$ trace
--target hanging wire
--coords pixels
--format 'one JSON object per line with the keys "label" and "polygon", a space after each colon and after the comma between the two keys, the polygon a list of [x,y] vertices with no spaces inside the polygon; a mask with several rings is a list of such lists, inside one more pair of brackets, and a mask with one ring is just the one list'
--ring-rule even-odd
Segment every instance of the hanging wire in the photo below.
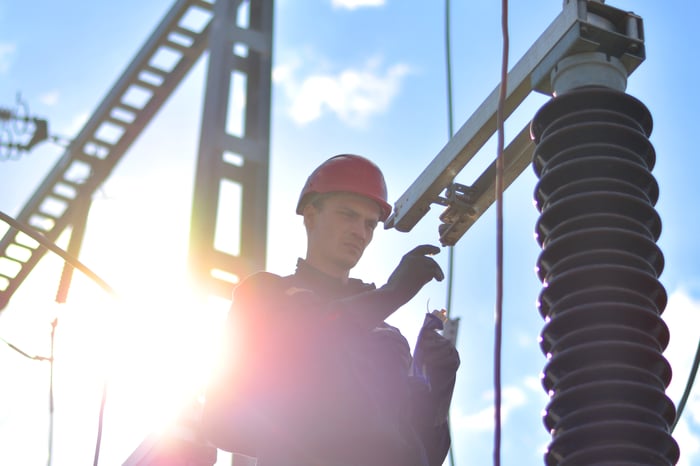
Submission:
{"label": "hanging wire", "polygon": [[676,417],[673,424],[671,428],[671,434],[674,430],[681,417],[681,415],[689,398],[697,373],[700,362],[700,342],[699,340],[690,374],[685,387],[684,392],[677,408]]}
{"label": "hanging wire", "polygon": [[20,349],[20,348],[4,339],[4,338],[0,337],[0,341],[6,344],[7,346],[23,356],[29,359],[40,361],[52,361],[52,357],[47,357],[35,355],[31,355],[24,351]]}
{"label": "hanging wire", "polygon": [[28,359],[39,361],[48,361],[50,365],[49,388],[49,426],[48,449],[47,466],[51,466],[52,462],[53,440],[54,410],[53,384],[54,366],[54,342],[55,330],[57,323],[57,318],[52,323],[50,350],[50,356],[48,357],[36,355],[31,355],[15,345],[0,337],[0,341],[4,343],[10,348]]}
{"label": "hanging wire", "polygon": [[[35,240],[42,246],[61,257],[65,261],[83,273],[111,296],[117,298],[117,293],[110,285],[94,272],[75,257],[62,249],[43,235],[32,228],[18,221],[0,210],[0,220],[5,222],[13,228],[25,234]],[[105,379],[102,389],[102,396],[99,411],[97,436],[93,466],[97,466],[99,461],[99,455],[100,451],[107,393],[107,383]]]}
{"label": "hanging wire", "polygon": [[509,46],[508,19],[508,0],[502,0],[501,24],[503,40],[501,71],[501,79],[497,115],[497,144],[496,177],[497,237],[497,271],[494,350],[494,382],[495,400],[494,419],[495,423],[494,436],[494,466],[500,466],[501,432],[501,399],[502,383],[501,378],[503,294],[503,183],[504,162],[503,158],[504,144],[504,109],[507,92],[507,81]]}
{"label": "hanging wire", "polygon": [[52,324],[50,351],[50,356],[48,357],[36,355],[31,355],[21,349],[15,345],[0,337],[0,341],[4,343],[10,348],[27,358],[38,361],[48,361],[50,365],[49,388],[49,426],[48,449],[47,466],[51,466],[52,462],[53,440],[54,410],[53,384],[54,366],[54,344],[55,328],[57,324],[57,320],[55,318]]}
{"label": "hanging wire", "polygon": [[[445,0],[445,41],[446,75],[447,106],[448,128],[448,139],[451,139],[454,133],[453,116],[452,81],[450,26],[451,19],[450,10],[450,0]],[[452,307],[453,285],[454,253],[454,245],[448,246],[448,264],[446,278],[447,291],[446,304],[447,318],[450,319]],[[452,441],[448,451],[449,463],[450,466],[455,466],[455,456]],[[448,411],[448,431],[452,431],[451,430],[450,416]],[[450,432],[450,438],[453,436]]]}
{"label": "hanging wire", "polygon": [[32,228],[16,220],[12,217],[0,211],[0,220],[4,221],[13,228],[27,235],[52,252],[58,255],[64,260],[83,273],[110,295],[116,298],[117,293],[110,285],[94,272],[76,258],[69,254],[43,235]]}
{"label": "hanging wire", "polygon": [[[446,61],[446,77],[448,129],[448,139],[451,139],[454,133],[453,118],[452,80],[451,59],[450,20],[450,0],[445,0],[445,39]],[[453,281],[454,246],[448,246],[448,257],[447,286],[446,308],[447,312],[447,317],[450,318],[450,314],[452,307]]]}
{"label": "hanging wire", "polygon": [[50,360],[49,393],[49,427],[48,450],[47,466],[52,466],[53,450],[54,415],[54,361],[55,353],[54,355],[55,343],[55,332],[58,321],[55,317],[51,324],[52,327],[50,341]]}

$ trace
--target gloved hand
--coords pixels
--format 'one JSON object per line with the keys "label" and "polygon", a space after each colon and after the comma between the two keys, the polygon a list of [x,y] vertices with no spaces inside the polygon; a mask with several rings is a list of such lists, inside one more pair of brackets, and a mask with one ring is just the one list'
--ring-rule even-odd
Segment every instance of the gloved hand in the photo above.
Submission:
{"label": "gloved hand", "polygon": [[432,372],[454,373],[458,368],[460,364],[460,359],[457,351],[449,340],[434,330],[426,329],[420,333],[417,345],[420,346],[422,353],[422,361],[429,373]]}
{"label": "gloved hand", "polygon": [[423,328],[419,334],[416,346],[416,355],[421,365],[421,370],[428,381],[433,407],[434,424],[439,425],[446,422],[456,379],[456,372],[460,365],[459,353],[449,340],[431,328]]}
{"label": "gloved hand", "polygon": [[427,256],[439,253],[440,249],[436,246],[430,245],[422,245],[415,248],[405,255],[404,255],[399,264],[389,278],[385,287],[395,293],[399,301],[404,304],[414,297],[422,288],[426,284],[433,279],[441,282],[444,278],[443,271],[435,260]]}

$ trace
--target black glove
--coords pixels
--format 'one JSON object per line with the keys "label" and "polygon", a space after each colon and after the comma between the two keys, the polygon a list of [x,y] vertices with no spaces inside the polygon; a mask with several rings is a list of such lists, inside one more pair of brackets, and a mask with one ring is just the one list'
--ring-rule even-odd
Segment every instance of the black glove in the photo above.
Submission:
{"label": "black glove", "polygon": [[426,284],[433,279],[441,281],[445,278],[442,270],[435,260],[427,256],[436,254],[441,251],[438,247],[431,245],[422,245],[415,248],[404,256],[397,267],[389,278],[385,287],[395,293],[403,305],[414,297],[422,288]]}
{"label": "black glove", "polygon": [[457,351],[449,340],[433,330],[427,329],[420,333],[417,345],[421,346],[423,362],[429,372],[433,372],[454,373],[458,368],[460,364],[460,359]]}
{"label": "black glove", "polygon": [[460,365],[460,358],[458,352],[449,340],[432,329],[423,328],[420,332],[416,346],[420,351],[420,362],[429,382],[430,390],[434,408],[434,425],[439,425],[445,422],[448,415],[456,378],[456,372]]}

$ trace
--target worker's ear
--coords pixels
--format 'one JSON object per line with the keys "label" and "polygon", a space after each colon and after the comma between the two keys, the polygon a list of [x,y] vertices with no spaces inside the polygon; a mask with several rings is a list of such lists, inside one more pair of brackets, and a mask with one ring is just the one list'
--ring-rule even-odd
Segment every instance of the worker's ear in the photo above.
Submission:
{"label": "worker's ear", "polygon": [[317,206],[316,206],[311,201],[304,206],[302,213],[304,220],[304,224],[307,230],[313,227],[315,223],[319,210]]}

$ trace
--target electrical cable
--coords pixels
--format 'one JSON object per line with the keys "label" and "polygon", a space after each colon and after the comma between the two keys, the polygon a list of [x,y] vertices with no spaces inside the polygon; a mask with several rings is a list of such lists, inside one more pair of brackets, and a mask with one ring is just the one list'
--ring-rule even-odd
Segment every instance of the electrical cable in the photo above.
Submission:
{"label": "electrical cable", "polygon": [[497,112],[497,146],[496,169],[496,184],[497,230],[497,271],[494,350],[494,381],[495,401],[494,418],[495,423],[494,434],[494,450],[493,454],[495,466],[500,466],[501,432],[501,372],[503,296],[503,184],[504,162],[503,158],[504,146],[504,109],[507,92],[507,81],[509,46],[508,19],[508,0],[502,0],[501,24],[503,40],[501,71],[501,79]]}
{"label": "electrical cable", "polygon": [[31,355],[21,349],[15,345],[0,337],[0,341],[4,342],[6,345],[26,358],[38,361],[48,361],[50,364],[49,389],[49,429],[47,466],[51,466],[52,462],[53,440],[54,410],[53,384],[54,362],[54,346],[55,328],[57,324],[57,318],[52,323],[50,357]]}
{"label": "electrical cable", "polygon": [[[445,0],[445,43],[446,65],[446,80],[447,102],[448,132],[448,140],[451,139],[454,133],[453,116],[452,82],[451,51],[450,28],[451,17],[450,12],[450,0]],[[453,286],[454,252],[454,246],[448,246],[448,264],[446,278],[447,291],[446,296],[446,304],[447,318],[450,318],[452,306]],[[448,452],[449,462],[450,466],[455,466],[455,456],[452,441]],[[449,411],[447,420],[449,432],[451,429]],[[452,437],[450,431],[450,438]]]}
{"label": "electrical cable", "polygon": [[53,442],[54,420],[54,366],[55,332],[59,320],[55,318],[52,322],[52,327],[50,343],[50,352],[51,356],[49,390],[49,430],[48,451],[47,466],[51,466],[53,457]]}
{"label": "electrical cable", "polygon": [[[450,24],[450,0],[445,0],[445,38],[446,60],[446,77],[448,129],[448,140],[452,138],[454,134],[453,116],[452,82],[451,57]],[[454,246],[448,246],[448,270],[446,276],[447,280],[447,291],[446,304],[447,316],[449,319],[452,306],[453,282]]]}
{"label": "electrical cable", "polygon": [[[0,219],[9,225],[10,227],[23,233],[35,240],[42,246],[61,257],[65,261],[80,271],[97,284],[113,298],[117,297],[116,291],[105,281],[94,272],[75,257],[65,251],[43,235],[32,228],[18,221],[0,210]],[[97,436],[93,466],[97,466],[99,461],[99,455],[101,444],[103,426],[107,392],[107,385],[106,380],[103,384],[102,396],[99,411]]]}
{"label": "electrical cable", "polygon": [[0,337],[0,341],[4,343],[9,347],[23,356],[29,359],[40,361],[52,361],[52,357],[47,357],[35,355],[31,355],[20,349],[20,348],[4,339],[4,338]]}
{"label": "electrical cable", "polygon": [[0,220],[4,221],[13,228],[20,231],[33,239],[52,252],[56,254],[71,265],[85,274],[89,278],[97,284],[112,297],[117,297],[116,291],[105,281],[89,268],[83,264],[76,258],[69,254],[43,235],[32,228],[18,221],[0,210]]}
{"label": "electrical cable", "polygon": [[687,402],[693,387],[696,375],[697,375],[698,367],[700,364],[700,342],[699,340],[689,377],[685,387],[684,392],[680,401],[677,408],[676,417],[672,426],[671,427],[671,432],[672,434],[679,420]]}

